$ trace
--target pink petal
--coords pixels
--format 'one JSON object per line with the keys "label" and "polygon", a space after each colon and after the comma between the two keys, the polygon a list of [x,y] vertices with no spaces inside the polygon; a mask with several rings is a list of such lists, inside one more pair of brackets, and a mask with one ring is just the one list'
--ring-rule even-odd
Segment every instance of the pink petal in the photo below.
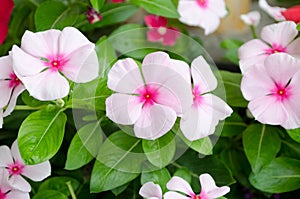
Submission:
{"label": "pink petal", "polygon": [[142,63],[143,66],[150,65],[158,65],[169,66],[171,64],[171,60],[168,54],[164,52],[158,51],[160,52],[157,52],[151,53],[146,56],[145,57]]}
{"label": "pink petal", "polygon": [[157,28],[156,28],[149,30],[147,33],[147,40],[151,42],[157,42],[162,40],[162,35],[159,33]]}
{"label": "pink petal", "polygon": [[157,184],[152,183],[154,182],[148,182],[144,184],[141,188],[139,192],[140,195],[145,198],[154,198],[161,199],[162,197],[162,192],[161,187]]}
{"label": "pink petal", "polygon": [[270,48],[266,43],[259,39],[254,39],[247,42],[240,47],[238,51],[239,59],[241,60],[249,58],[251,58],[255,60],[257,56],[261,55],[266,54],[266,50]]}
{"label": "pink petal", "polygon": [[276,44],[277,45],[281,45],[282,47],[286,47],[298,34],[298,32],[296,28],[296,24],[294,22],[290,21],[286,21],[275,24],[272,24],[264,27],[261,32],[261,38],[265,41],[272,45]]}
{"label": "pink petal", "polygon": [[218,198],[226,194],[230,191],[230,188],[226,186],[220,187],[220,188],[216,186],[214,179],[208,174],[206,173],[207,174],[203,174],[199,177],[202,190],[201,189],[200,197],[211,199]]}
{"label": "pink petal", "polygon": [[94,79],[98,76],[99,70],[99,65],[97,55],[94,46],[94,44],[89,44],[77,49],[67,56],[66,59],[69,60],[62,68],[62,73],[69,79],[77,83],[85,83],[90,81]]}
{"label": "pink petal", "polygon": [[69,91],[69,84],[67,80],[61,75],[56,71],[53,71],[49,69],[45,71],[36,75],[22,78],[22,81],[29,92],[31,96],[42,101],[46,101],[60,99],[68,95]]}
{"label": "pink petal", "polygon": [[17,85],[19,86],[15,87],[11,96],[8,106],[7,106],[5,111],[3,115],[5,117],[11,114],[11,113],[14,109],[16,105],[18,96],[25,90],[25,87],[22,85]]}
{"label": "pink petal", "polygon": [[288,118],[288,114],[283,106],[283,104],[273,96],[262,96],[251,101],[248,105],[248,107],[250,111],[255,118],[255,119],[264,124],[279,125],[283,124]]}
{"label": "pink petal", "polygon": [[288,53],[293,56],[299,58],[300,58],[300,38],[297,38],[297,39],[293,41],[293,42],[288,45],[286,50],[287,52]]}
{"label": "pink petal", "polygon": [[23,158],[22,160],[18,146],[18,144],[17,140],[15,140],[12,145],[11,148],[11,152],[14,160],[20,162],[18,163],[24,164],[23,162]]}
{"label": "pink petal", "polygon": [[14,45],[12,49],[13,67],[17,76],[23,81],[22,77],[25,76],[30,76],[35,75],[39,73],[46,68],[40,59],[32,56],[28,54],[18,47]]}
{"label": "pink petal", "polygon": [[119,124],[128,125],[134,124],[138,119],[139,118],[142,111],[142,107],[143,103],[139,102],[137,97],[125,94],[115,93],[106,99],[106,113],[107,117],[111,119],[113,121]]}
{"label": "pink petal", "polygon": [[45,161],[45,162],[35,165],[29,166],[29,165],[24,168],[22,175],[23,175],[34,181],[41,181],[45,179],[46,178],[51,175],[51,166],[49,161]]}
{"label": "pink petal", "polygon": [[187,195],[191,196],[195,195],[190,185],[183,179],[179,177],[175,176],[170,179],[170,181],[166,184],[168,185],[166,185],[169,190],[173,191],[177,191],[187,194]]}
{"label": "pink petal", "polygon": [[0,163],[0,167],[7,167],[7,165],[14,163],[13,158],[11,153],[11,149],[10,151],[9,147],[2,145],[4,146],[0,146],[0,158],[1,156]]}
{"label": "pink petal", "polygon": [[190,197],[185,196],[179,193],[171,191],[167,192],[164,194],[164,199],[190,199]]}
{"label": "pink petal", "polygon": [[6,195],[6,199],[30,199],[29,193],[28,192],[24,192],[16,190],[12,190]]}
{"label": "pink petal", "polygon": [[1,71],[0,76],[0,80],[4,80],[10,77],[10,73],[11,74],[13,73],[12,62],[12,61],[10,56],[2,56],[4,57],[0,57],[0,69]]}
{"label": "pink petal", "polygon": [[163,17],[154,15],[148,15],[144,17],[144,20],[147,26],[150,27],[157,28],[162,27],[166,27],[167,23],[167,19]]}
{"label": "pink petal", "polygon": [[217,80],[212,71],[211,68],[202,56],[200,56],[193,60],[193,61],[191,65],[191,72],[194,84],[195,85],[199,86],[201,89],[201,93],[204,93],[212,91],[217,87]]}
{"label": "pink petal", "polygon": [[264,54],[260,54],[262,55],[259,55],[252,57],[244,59],[242,59],[239,61],[239,65],[242,73],[243,75],[247,70],[255,65],[262,65],[263,67],[265,59],[270,55]]}
{"label": "pink petal", "polygon": [[68,55],[81,48],[85,46],[91,46],[95,45],[91,43],[80,31],[75,28],[71,27],[67,27],[62,30],[59,40],[59,51],[61,54]]}
{"label": "pink petal", "polygon": [[230,187],[226,186],[221,186],[223,187],[217,188],[216,189],[211,191],[211,192],[206,193],[206,195],[208,198],[209,199],[213,199],[218,198],[225,195],[230,192]]}
{"label": "pink petal", "polygon": [[139,118],[138,119],[134,125],[134,132],[136,136],[136,137],[145,139],[152,140],[156,139],[162,136],[170,130],[173,126],[176,120],[176,114],[174,110],[166,106],[164,106],[157,104],[153,104],[155,105],[150,105],[149,107],[145,106],[143,108]]}
{"label": "pink petal", "polygon": [[225,1],[223,0],[209,0],[208,3],[208,9],[209,9],[216,14],[221,18],[225,17],[228,13],[226,7]]}
{"label": "pink petal", "polygon": [[123,60],[118,60],[113,66],[111,70],[109,71],[108,76],[108,80],[107,84],[109,88],[117,92],[126,93],[130,94],[135,93],[137,89],[144,85],[144,83],[138,66],[134,60],[130,58],[127,58]]}
{"label": "pink petal", "polygon": [[8,103],[10,99],[12,91],[13,88],[10,88],[9,83],[9,81],[5,80],[0,80],[0,88],[1,92],[0,103],[0,108],[1,108],[5,107]]}
{"label": "pink petal", "polygon": [[[21,47],[24,51],[38,59],[43,58],[50,54],[56,54],[59,52],[58,45],[58,39],[61,33],[61,31],[52,29],[53,30],[50,30],[34,33],[30,31],[26,31],[23,36],[22,39],[21,43]],[[28,68],[28,65],[24,65],[27,66]]]}
{"label": "pink petal", "polygon": [[178,30],[171,29],[167,29],[165,34],[163,36],[163,41],[162,41],[164,45],[168,46],[172,46],[176,44],[177,37],[178,37],[181,35],[177,33],[179,33]]}
{"label": "pink petal", "polygon": [[8,181],[10,186],[12,186],[14,188],[23,192],[29,192],[31,191],[31,187],[29,183],[20,175],[12,175],[9,179]]}

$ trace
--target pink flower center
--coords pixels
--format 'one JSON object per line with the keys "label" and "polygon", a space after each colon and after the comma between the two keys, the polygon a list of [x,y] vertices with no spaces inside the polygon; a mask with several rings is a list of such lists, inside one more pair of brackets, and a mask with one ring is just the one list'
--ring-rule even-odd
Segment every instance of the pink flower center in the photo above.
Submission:
{"label": "pink flower center", "polygon": [[17,76],[13,73],[11,73],[10,76],[9,82],[9,86],[10,88],[14,88],[18,86],[20,83],[21,85],[21,82]]}
{"label": "pink flower center", "polygon": [[206,8],[208,5],[208,0],[196,0],[198,5],[202,8]]}
{"label": "pink flower center", "polygon": [[20,163],[17,161],[15,163],[8,165],[9,176],[10,175],[18,175],[22,174],[23,170],[25,166],[24,164]]}
{"label": "pink flower center", "polygon": [[270,55],[276,53],[282,52],[286,52],[286,48],[282,46],[279,44],[273,44],[272,47],[266,50],[266,54]]}
{"label": "pink flower center", "polygon": [[60,56],[49,56],[46,58],[42,58],[42,61],[43,59],[45,65],[49,67],[52,71],[62,71],[63,68],[68,61],[64,57],[63,59],[63,55],[58,55]]}
{"label": "pink flower center", "polygon": [[144,106],[152,106],[157,100],[159,93],[156,87],[147,85],[143,87],[139,89],[138,89],[137,93],[139,94],[139,102],[144,103]]}
{"label": "pink flower center", "polygon": [[198,195],[192,195],[192,199],[200,199],[202,198]]}
{"label": "pink flower center", "polygon": [[0,191],[0,199],[6,199],[6,194],[5,193],[1,191],[1,188]]}
{"label": "pink flower center", "polygon": [[193,106],[197,107],[200,106],[201,103],[203,98],[201,95],[202,94],[198,85],[195,85],[192,92],[193,96]]}
{"label": "pink flower center", "polygon": [[277,100],[281,101],[289,99],[290,95],[291,95],[290,88],[289,86],[283,86],[279,84],[276,84],[275,88],[270,92],[272,92],[272,96],[276,97]]}

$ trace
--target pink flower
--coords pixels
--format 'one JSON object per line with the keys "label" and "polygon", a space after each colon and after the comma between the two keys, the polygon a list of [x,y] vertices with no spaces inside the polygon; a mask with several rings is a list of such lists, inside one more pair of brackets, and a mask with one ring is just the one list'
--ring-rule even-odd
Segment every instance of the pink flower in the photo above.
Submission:
{"label": "pink flower", "polygon": [[298,6],[294,6],[287,9],[281,12],[285,19],[288,20],[293,21],[298,24],[299,22],[300,24],[300,5],[296,5]]}
{"label": "pink flower", "polygon": [[111,0],[113,4],[114,3],[121,3],[125,1],[123,0]]}
{"label": "pink flower", "polygon": [[252,26],[257,26],[259,23],[261,19],[261,16],[259,12],[257,11],[253,11],[249,12],[250,13],[240,15],[241,20],[247,25]]}
{"label": "pink flower", "polygon": [[48,30],[43,32],[33,33],[27,30],[22,38],[21,47],[13,46],[12,53],[14,66],[13,66],[17,76],[22,82],[31,95],[35,98],[43,101],[59,99],[68,95],[70,87],[67,78],[77,83],[84,83],[92,80],[98,76],[99,66],[94,44],[89,41],[83,34],[76,29],[68,26],[61,31],[57,30]]}
{"label": "pink flower", "polygon": [[240,68],[243,73],[251,67],[256,64],[263,64],[264,60],[270,55],[276,53],[286,53],[291,55],[295,57],[300,57],[300,38],[293,40],[298,34],[295,23],[290,21],[281,22],[276,24],[272,24],[264,27],[261,32],[261,36],[262,40],[260,39],[254,39],[249,41],[242,45],[239,49],[239,55],[240,63],[239,61]]}
{"label": "pink flower", "polygon": [[[188,80],[193,94],[193,104],[183,114],[182,118],[180,122],[180,127],[182,131],[186,138],[192,141],[205,137],[214,133],[215,128],[219,121],[224,119],[229,116],[230,116],[233,111],[225,102],[218,97],[210,93],[217,87],[217,80],[214,75],[210,67],[203,57],[200,56],[194,60],[191,65],[191,73],[193,84],[193,88],[192,88],[190,79]],[[184,76],[190,76],[189,74]]]}
{"label": "pink flower", "polygon": [[271,55],[265,60],[264,65],[255,65],[248,70],[243,76],[241,84],[241,89],[244,96],[249,101],[248,107],[255,119],[264,124],[280,125],[287,129],[300,128],[300,84],[299,86],[300,78],[300,61],[284,53],[279,53],[277,54]]}
{"label": "pink flower", "polygon": [[200,194],[198,195],[194,193],[190,185],[185,180],[181,178],[176,176],[172,177],[170,181],[167,184],[167,188],[172,191],[165,193],[164,198],[167,199],[213,199],[218,198],[226,194],[231,190],[228,186],[218,187],[216,186],[215,182],[212,177],[208,174],[203,174],[199,176],[201,187],[202,189]]}
{"label": "pink flower", "polygon": [[150,29],[147,33],[147,37],[148,41],[153,42],[161,42],[165,45],[171,46],[175,45],[176,41],[177,38],[180,37],[180,33],[179,33],[177,28],[169,27],[167,25],[168,22],[166,18],[160,16],[150,15],[146,15],[144,19],[147,26],[150,27],[151,31]]}
{"label": "pink flower", "polygon": [[207,35],[217,30],[217,29],[220,24],[220,18],[226,17],[227,13],[225,2],[224,0],[179,0],[178,5],[178,11],[181,16],[179,19],[182,22],[188,25],[202,27],[205,31],[205,35]]}
{"label": "pink flower", "polygon": [[3,0],[1,1],[0,12],[0,46],[3,43],[7,36],[8,32],[8,27],[10,19],[10,16],[14,6],[14,4],[13,0]]}
{"label": "pink flower", "polygon": [[188,84],[184,78],[169,66],[180,67],[185,67],[184,62],[170,59],[167,53],[160,52],[149,54],[144,58],[141,69],[133,59],[129,58],[117,61],[108,74],[108,87],[117,92],[106,99],[106,114],[111,120],[119,124],[126,125],[134,125],[134,132],[137,137],[147,139],[155,139],[160,137],[169,131],[175,123],[177,115],[180,115],[188,107],[192,105],[192,95]]}
{"label": "pink flower", "polygon": [[87,18],[90,24],[93,24],[101,20],[102,20],[103,17],[101,16],[99,12],[97,12],[94,8],[90,7],[86,13]]}
{"label": "pink flower", "polygon": [[161,187],[157,184],[152,183],[154,182],[148,182],[144,184],[141,188],[139,192],[139,193],[143,198],[150,199],[162,199],[162,192]]}
{"label": "pink flower", "polygon": [[25,165],[20,155],[18,145],[16,140],[12,145],[11,150],[6,146],[1,146],[0,149],[0,156],[1,158],[0,163],[0,167],[4,168],[8,171],[9,175],[9,184],[16,189],[21,190],[19,191],[30,192],[31,188],[30,184],[21,176],[25,176],[34,181],[40,181],[44,179],[50,175],[51,171],[51,169],[49,161],[44,162],[36,165]]}
{"label": "pink flower", "polygon": [[[3,56],[5,57],[0,57],[0,88],[1,92],[0,99],[0,128],[2,128],[3,121],[3,117],[5,117],[9,115],[13,110],[15,106],[17,101],[17,97],[25,90],[25,88],[22,84],[22,82],[18,79],[13,70],[11,56]],[[3,112],[4,107],[5,111]]]}
{"label": "pink flower", "polygon": [[30,198],[28,192],[26,192],[20,191],[14,188],[8,183],[9,175],[7,170],[3,168],[0,168],[0,199],[28,199]]}
{"label": "pink flower", "polygon": [[266,0],[259,0],[259,7],[264,11],[270,16],[273,18],[278,21],[284,21],[285,19],[281,12],[287,9],[279,7],[273,7],[268,4]]}

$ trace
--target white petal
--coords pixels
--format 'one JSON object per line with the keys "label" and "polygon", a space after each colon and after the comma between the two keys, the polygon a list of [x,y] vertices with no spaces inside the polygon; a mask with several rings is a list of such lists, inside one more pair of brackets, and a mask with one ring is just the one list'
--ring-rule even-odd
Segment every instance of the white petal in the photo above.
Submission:
{"label": "white petal", "polygon": [[14,163],[11,151],[9,148],[9,147],[2,145],[4,146],[0,146],[0,158],[1,156],[0,163],[0,167],[6,167],[10,164],[13,164]]}
{"label": "white petal", "polygon": [[9,81],[5,80],[0,80],[0,88],[1,92],[0,101],[0,108],[1,108],[5,107],[8,103],[10,99],[12,91],[13,88],[10,88]]}
{"label": "white petal", "polygon": [[106,113],[107,117],[111,119],[113,121],[119,124],[127,125],[134,124],[140,116],[142,109],[142,107],[143,103],[139,102],[137,97],[125,94],[115,93],[117,94],[112,94],[111,96],[106,99]]}
{"label": "white petal", "polygon": [[148,182],[144,184],[141,188],[139,192],[140,195],[145,198],[154,198],[161,199],[162,197],[162,192],[161,187],[157,184],[152,183],[154,182]]}
{"label": "white petal", "polygon": [[222,18],[226,16],[228,12],[227,13],[226,5],[224,0],[209,0],[208,3],[208,7],[211,11],[215,13],[220,17]]}
{"label": "white petal", "polygon": [[169,190],[174,191],[178,191],[186,194],[190,196],[194,195],[194,193],[190,185],[183,179],[179,177],[175,176],[170,179],[170,181],[166,184],[168,185],[166,185]]}
{"label": "white petal", "polygon": [[164,199],[190,199],[190,197],[185,196],[179,193],[171,191],[167,192],[164,194]]}
{"label": "white petal", "polygon": [[0,57],[0,72],[1,70],[0,76],[0,80],[3,80],[9,78],[10,74],[14,73],[13,72],[12,63],[11,56],[2,56],[4,57]]}
{"label": "white petal", "polygon": [[300,38],[298,38],[295,40],[287,46],[287,50],[286,48],[287,53],[295,57],[300,58]]}
{"label": "white petal", "polygon": [[171,59],[171,63],[170,67],[183,77],[187,82],[188,85],[192,84],[191,83],[191,78],[190,69],[189,65],[185,62],[184,61]]}
{"label": "white petal", "polygon": [[259,7],[267,13],[276,20],[278,21],[282,21],[285,20],[284,16],[280,12],[285,10],[285,8],[277,7],[272,7],[268,4],[266,0],[259,0]]}
{"label": "white petal", "polygon": [[173,126],[176,120],[176,114],[174,110],[166,106],[156,104],[148,106],[144,106],[140,115],[140,116],[134,125],[134,132],[136,136],[136,137],[146,139],[153,140],[158,138],[162,136],[170,130]]}
{"label": "white petal", "polygon": [[49,161],[46,161],[42,163],[36,165],[26,166],[25,167],[22,174],[23,175],[34,181],[41,181],[45,179],[46,178],[51,175],[51,166]]}
{"label": "white petal", "polygon": [[201,189],[200,197],[207,198],[211,199],[218,198],[226,194],[230,191],[230,188],[226,186],[221,187],[217,187],[213,178],[208,174],[203,174],[199,177],[202,190]]}
{"label": "white petal", "polygon": [[3,113],[3,109],[0,109],[0,130],[3,126],[3,116],[4,118]]}
{"label": "white petal", "polygon": [[257,11],[253,11],[249,12],[250,13],[240,15],[241,20],[247,25],[252,26],[250,25],[256,26],[258,25],[261,19],[261,16],[259,12]]}
{"label": "white petal", "polygon": [[113,66],[111,70],[109,71],[108,76],[108,80],[107,84],[109,88],[117,92],[130,94],[135,93],[137,89],[144,85],[144,83],[138,66],[134,60],[130,58],[129,58],[122,60],[118,60]]}
{"label": "white petal", "polygon": [[157,52],[151,53],[147,55],[146,55],[142,63],[143,67],[145,65],[162,65],[167,66],[171,64],[171,60],[168,54],[164,52],[160,52],[161,51]]}
{"label": "white petal", "polygon": [[28,192],[24,192],[16,190],[12,190],[6,195],[6,199],[30,199],[29,193]]}
{"label": "white petal", "polygon": [[29,192],[31,191],[31,187],[29,183],[20,175],[12,175],[9,179],[8,181],[11,186],[16,189],[24,192]]}
{"label": "white petal", "polygon": [[14,109],[16,105],[18,96],[25,90],[25,87],[22,85],[17,85],[19,86],[15,87],[11,96],[8,106],[7,106],[3,115],[5,117],[11,114],[11,113]]}
{"label": "white petal", "polygon": [[15,140],[12,145],[11,148],[11,152],[14,159],[14,160],[19,162],[23,164],[24,164],[23,162],[23,158],[22,160],[18,146],[18,144],[17,140]]}
{"label": "white petal", "polygon": [[8,180],[9,174],[7,170],[7,169],[0,167],[0,183],[1,191],[5,193],[9,191],[10,189],[11,191],[11,188],[9,184],[8,185]]}
{"label": "white petal", "polygon": [[262,65],[263,67],[265,59],[270,55],[264,54],[260,54],[262,55],[259,55],[252,57],[244,59],[241,59],[239,62],[240,69],[243,75],[249,68],[250,68],[254,66],[255,65]]}
{"label": "white petal", "polygon": [[266,50],[270,48],[266,43],[259,39],[254,39],[245,43],[240,47],[238,51],[239,59],[243,60],[244,59],[248,58],[257,59],[254,57],[261,55],[266,54]]}

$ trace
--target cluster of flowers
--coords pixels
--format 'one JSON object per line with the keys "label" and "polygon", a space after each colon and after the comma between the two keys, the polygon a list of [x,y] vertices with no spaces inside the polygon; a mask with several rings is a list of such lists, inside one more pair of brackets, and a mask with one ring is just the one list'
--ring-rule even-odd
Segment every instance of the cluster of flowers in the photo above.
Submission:
{"label": "cluster of flowers", "polygon": [[172,177],[166,186],[170,191],[166,192],[163,196],[161,187],[157,184],[150,182],[145,183],[141,188],[139,194],[143,197],[147,199],[162,199],[164,196],[164,199],[213,199],[218,198],[228,193],[230,190],[229,186],[217,187],[214,180],[210,175],[206,173],[199,176],[200,183],[202,191],[199,195],[195,194],[188,182],[181,178],[177,176]]}
{"label": "cluster of flowers", "polygon": [[44,162],[36,165],[25,165],[20,155],[17,142],[16,140],[12,145],[11,149],[6,146],[0,146],[0,158],[1,156],[0,165],[0,199],[29,199],[29,193],[31,190],[31,185],[21,176],[24,176],[34,181],[41,181],[47,177],[51,175],[51,167],[49,161]]}

